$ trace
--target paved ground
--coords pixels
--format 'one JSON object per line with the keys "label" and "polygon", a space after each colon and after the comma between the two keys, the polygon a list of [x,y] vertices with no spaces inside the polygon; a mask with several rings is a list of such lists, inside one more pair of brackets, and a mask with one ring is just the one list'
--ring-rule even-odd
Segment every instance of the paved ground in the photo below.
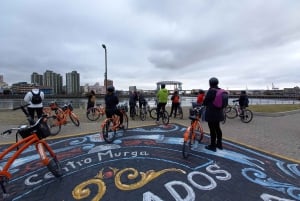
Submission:
{"label": "paved ground", "polygon": [[[269,115],[260,114],[254,116],[253,121],[247,124],[243,123],[238,119],[229,119],[222,127],[224,139],[226,139],[263,151],[291,160],[299,162],[300,158],[300,112],[285,113]],[[82,113],[79,119],[81,119],[81,123],[80,127],[76,127],[70,123],[62,127],[62,131],[57,137],[67,136],[77,134],[82,134],[96,132],[100,132],[100,125],[102,120],[100,120],[93,122],[88,121]],[[138,120],[130,121],[129,124],[130,128],[148,125],[155,125],[153,120],[148,119],[145,121]],[[190,122],[187,117],[187,114],[184,114],[185,118],[183,120],[171,118],[170,123],[177,123],[184,126],[189,126]],[[1,143],[13,142],[15,140],[15,136],[0,136]],[[3,125],[0,121],[0,131],[19,125]],[[202,124],[206,132],[209,133],[207,123]],[[6,115],[2,113],[1,116]],[[11,113],[7,113],[8,116]]]}
{"label": "paved ground", "polygon": [[[54,151],[57,155],[62,167],[63,176],[59,178],[54,178],[47,168],[42,166],[34,149],[26,151],[13,166],[10,170],[13,174],[10,182],[6,185],[8,193],[3,201],[69,201],[82,200],[87,201],[94,200],[109,201],[113,200],[120,201],[136,200],[151,201],[183,200],[232,201],[247,200],[251,201],[264,200],[300,200],[299,192],[300,188],[299,183],[300,175],[299,164],[225,140],[223,141],[224,150],[210,151],[204,148],[210,139],[206,134],[202,143],[195,144],[190,155],[187,159],[182,157],[182,134],[187,127],[172,123],[167,126],[159,125],[141,126],[118,132],[116,140],[111,144],[105,143],[97,131],[80,135],[47,140]],[[0,145],[1,152],[9,145]],[[2,162],[9,160],[5,157]]]}
{"label": "paved ground", "polygon": [[[126,132],[119,132],[117,140],[112,144],[105,143],[99,134],[101,121],[90,122],[81,114],[81,125],[76,127],[70,123],[63,127],[61,133],[54,137],[46,138],[50,145],[57,154],[63,170],[63,177],[59,179],[54,178],[45,167],[40,164],[35,150],[27,150],[10,170],[13,176],[7,186],[8,195],[3,201],[31,201],[112,200],[122,201],[127,200],[160,201],[165,200],[232,200],[300,200],[300,188],[299,184],[300,174],[300,112],[290,114],[264,115],[255,115],[253,121],[247,124],[243,123],[238,119],[228,120],[222,127],[224,138],[224,150],[218,150],[214,152],[204,149],[205,145],[209,143],[209,134],[207,134],[201,144],[193,145],[193,151],[187,160],[182,158],[182,136],[186,128],[191,122],[187,119],[171,119],[169,126],[156,125],[153,120],[142,121],[138,120],[128,122],[130,129]],[[15,135],[1,136],[0,153],[15,140]],[[16,126],[4,122],[0,123],[0,131]],[[208,133],[208,127],[204,122],[204,130]],[[5,162],[8,158],[4,158],[1,162]],[[1,113],[2,117],[6,113]]]}

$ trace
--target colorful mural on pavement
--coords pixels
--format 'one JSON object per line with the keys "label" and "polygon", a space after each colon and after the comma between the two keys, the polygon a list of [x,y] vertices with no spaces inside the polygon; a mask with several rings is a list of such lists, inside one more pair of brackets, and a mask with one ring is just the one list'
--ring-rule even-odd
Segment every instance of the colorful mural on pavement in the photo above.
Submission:
{"label": "colorful mural on pavement", "polygon": [[[47,201],[68,200],[137,200],[149,201],[188,200],[269,200],[276,201],[300,200],[300,169],[299,164],[248,148],[228,141],[224,141],[224,149],[213,152],[203,148],[209,141],[209,137],[205,136],[203,143],[193,145],[193,151],[187,160],[182,157],[183,134],[186,128],[176,124],[171,124],[167,126],[152,126],[129,129],[125,132],[121,131],[117,133],[118,137],[112,144],[106,144],[99,133],[92,133],[87,135],[51,140],[47,140],[58,156],[63,168],[64,176],[57,180],[40,162],[34,148],[26,151],[13,165],[10,171],[13,176],[7,187],[9,194],[5,200],[43,200]],[[0,163],[1,167],[9,158],[4,158]],[[1,146],[0,151],[4,150],[7,146]]]}

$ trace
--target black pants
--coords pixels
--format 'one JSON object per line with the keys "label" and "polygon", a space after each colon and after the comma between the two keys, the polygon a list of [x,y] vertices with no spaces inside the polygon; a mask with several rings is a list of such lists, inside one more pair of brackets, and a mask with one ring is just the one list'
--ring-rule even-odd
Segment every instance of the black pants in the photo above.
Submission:
{"label": "black pants", "polygon": [[28,107],[27,110],[28,108],[28,113],[32,121],[31,125],[32,124],[33,124],[35,117],[34,119],[35,113],[36,111],[37,117],[38,118],[40,118],[42,116],[43,112],[43,107],[38,108],[34,108]]}
{"label": "black pants", "polygon": [[130,103],[129,106],[130,117],[134,118],[132,117],[134,117],[136,113],[135,109],[136,105],[134,102],[134,104]]}
{"label": "black pants", "polygon": [[157,121],[159,121],[159,112],[162,111],[160,110],[165,111],[165,107],[167,103],[158,103],[157,108]]}
{"label": "black pants", "polygon": [[210,130],[211,142],[211,146],[215,147],[218,146],[222,145],[222,131],[220,127],[220,122],[208,122],[208,125]]}
{"label": "black pants", "polygon": [[115,114],[119,116],[120,118],[120,124],[123,124],[123,115],[121,111],[117,109],[111,109],[113,110],[108,109],[110,110],[106,110],[106,117],[109,118],[113,118],[111,117]]}
{"label": "black pants", "polygon": [[174,110],[174,117],[176,117],[178,106],[179,108],[179,103],[172,103],[171,107],[170,118],[172,115]]}

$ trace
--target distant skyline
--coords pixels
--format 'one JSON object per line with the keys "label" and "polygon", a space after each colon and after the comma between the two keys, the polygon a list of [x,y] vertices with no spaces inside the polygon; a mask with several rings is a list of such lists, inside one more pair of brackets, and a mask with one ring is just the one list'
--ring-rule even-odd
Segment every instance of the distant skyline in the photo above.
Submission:
{"label": "distant skyline", "polygon": [[133,0],[92,0],[88,1],[82,0],[72,1],[44,0],[46,1],[32,0],[21,1],[1,0],[0,5],[1,16],[0,21],[1,30],[0,35],[0,74],[4,74],[4,81],[10,85],[20,81],[30,82],[30,72],[36,72],[40,73],[51,69],[65,77],[65,73],[75,70],[81,75],[81,85],[99,83],[103,84],[105,67],[103,43],[107,48],[108,79],[113,80],[116,89],[127,90],[130,85],[142,89],[154,89],[157,82],[167,80],[181,81],[183,89],[208,89],[208,81],[210,77],[217,77],[220,82],[219,86],[226,89],[272,89],[272,82],[277,89],[292,88],[300,85],[300,0],[247,0],[243,1],[231,0],[222,1],[206,0],[200,1],[188,0],[184,1],[178,0],[151,1]]}

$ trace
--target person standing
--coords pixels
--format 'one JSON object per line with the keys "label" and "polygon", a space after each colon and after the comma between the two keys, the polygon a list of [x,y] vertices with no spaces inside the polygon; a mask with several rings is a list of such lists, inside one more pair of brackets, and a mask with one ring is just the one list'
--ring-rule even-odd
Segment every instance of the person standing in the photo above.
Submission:
{"label": "person standing", "polygon": [[90,108],[94,108],[96,103],[96,95],[94,91],[95,90],[91,90],[91,91],[88,97],[87,107],[87,111],[88,113]]}
{"label": "person standing", "polygon": [[119,116],[120,118],[120,123],[119,127],[122,128],[123,128],[123,115],[121,111],[117,109],[117,105],[119,104],[119,99],[115,94],[114,92],[115,90],[114,86],[108,86],[107,91],[107,95],[106,93],[104,100],[105,98],[105,107],[106,117],[109,118],[113,118],[111,117],[115,114]]}
{"label": "person standing", "polygon": [[139,104],[139,108],[141,111],[142,107],[146,107],[147,103],[147,102],[143,93],[139,91],[138,90],[137,95]]}
{"label": "person standing", "polygon": [[222,142],[222,131],[220,126],[220,122],[224,120],[224,117],[223,108],[218,108],[213,105],[213,102],[216,96],[217,90],[221,88],[218,87],[219,82],[217,78],[213,77],[209,79],[209,90],[208,90],[204,100],[203,105],[206,106],[205,119],[208,123],[208,125],[210,132],[210,141],[211,141],[209,145],[205,146],[205,148],[212,151],[216,151],[216,148],[223,149]]}
{"label": "person standing", "polygon": [[135,111],[136,104],[138,100],[137,92],[135,91],[130,91],[129,98],[129,108],[130,116],[134,121],[135,116],[137,111]]}
{"label": "person standing", "polygon": [[157,106],[157,116],[156,123],[159,123],[159,114],[160,110],[165,111],[165,107],[167,103],[168,97],[168,91],[169,90],[165,89],[165,84],[161,84],[161,88],[157,93],[156,95],[158,103]]}
{"label": "person standing", "polygon": [[180,97],[177,90],[175,90],[175,91],[171,98],[172,101],[171,110],[169,117],[171,117],[173,113],[174,110],[174,118],[176,118],[177,110],[180,104]]}
{"label": "person standing", "polygon": [[34,123],[34,117],[36,112],[38,118],[40,118],[42,116],[43,112],[43,108],[44,92],[39,89],[38,85],[34,85],[34,87],[31,91],[27,92],[24,98],[24,101],[28,104],[28,113],[31,119],[30,120],[30,124],[33,125]]}
{"label": "person standing", "polygon": [[197,106],[201,106],[203,103],[205,97],[205,93],[204,90],[200,89],[198,94],[196,104],[197,102]]}

